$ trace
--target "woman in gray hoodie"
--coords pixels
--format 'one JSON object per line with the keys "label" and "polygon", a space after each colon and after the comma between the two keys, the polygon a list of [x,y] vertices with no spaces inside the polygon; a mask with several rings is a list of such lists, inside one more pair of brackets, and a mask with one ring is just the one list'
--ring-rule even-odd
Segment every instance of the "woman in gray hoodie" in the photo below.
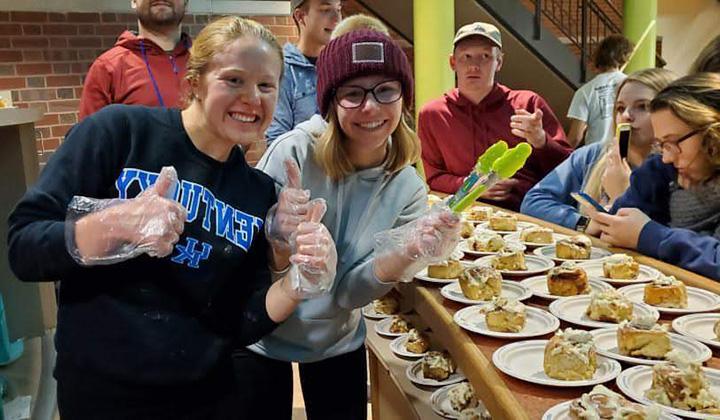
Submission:
{"label": "woman in gray hoodie", "polygon": [[[448,212],[433,213],[404,228],[408,238],[423,238],[424,242],[403,239],[391,253],[375,254],[376,234],[405,225],[422,216],[427,207],[425,185],[411,164],[419,159],[419,139],[402,118],[412,100],[413,84],[410,66],[400,47],[386,35],[374,31],[358,30],[334,39],[322,52],[318,61],[318,106],[325,119],[317,115],[274,141],[257,166],[285,186],[285,162],[288,158],[299,165],[302,188],[309,190],[313,198],[324,198],[328,209],[323,221],[337,244],[338,263],[335,282],[329,294],[303,301],[293,315],[275,331],[235,357],[236,375],[253,397],[251,405],[263,407],[257,413],[268,418],[290,418],[292,406],[292,384],[291,361],[299,362],[302,387],[308,417],[314,419],[366,419],[367,389],[365,330],[360,308],[388,292],[398,280],[408,280],[428,262],[427,251],[452,248],[458,238],[459,220]],[[257,370],[248,374],[248,365]]]}

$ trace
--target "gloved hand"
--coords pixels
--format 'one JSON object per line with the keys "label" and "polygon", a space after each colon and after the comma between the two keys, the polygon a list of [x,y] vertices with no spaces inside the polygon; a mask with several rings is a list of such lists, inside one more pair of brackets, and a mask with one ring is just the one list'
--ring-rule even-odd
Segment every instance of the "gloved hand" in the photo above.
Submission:
{"label": "gloved hand", "polygon": [[412,222],[397,228],[377,233],[376,237],[374,270],[376,276],[382,281],[395,281],[408,282],[412,280],[413,276],[427,265],[447,260],[461,239],[460,234],[460,218],[451,212],[445,204],[435,204],[429,212]]}
{"label": "gloved hand", "polygon": [[184,229],[184,224],[187,219],[187,210],[173,199],[178,182],[177,173],[173,167],[163,167],[155,184],[133,199],[97,199],[75,196],[69,205],[66,220],[66,246],[71,256],[81,265],[91,265],[110,264],[124,261],[145,253],[151,256],[161,258],[171,254]]}
{"label": "gloved hand", "polygon": [[265,226],[266,237],[272,246],[283,249],[287,249],[290,244],[290,235],[295,232],[300,223],[307,221],[310,204],[310,191],[302,189],[300,171],[297,164],[294,160],[288,159],[284,161],[286,172],[287,183],[278,196],[278,202],[270,208],[267,214]]}
{"label": "gloved hand", "polygon": [[300,223],[296,231],[292,234],[290,239],[292,254],[290,258],[291,268],[284,280],[287,291],[296,298],[305,299],[319,296],[328,292],[332,289],[336,275],[337,255],[335,244],[328,230],[321,222],[327,208],[324,200],[317,199],[310,202],[309,221]]}

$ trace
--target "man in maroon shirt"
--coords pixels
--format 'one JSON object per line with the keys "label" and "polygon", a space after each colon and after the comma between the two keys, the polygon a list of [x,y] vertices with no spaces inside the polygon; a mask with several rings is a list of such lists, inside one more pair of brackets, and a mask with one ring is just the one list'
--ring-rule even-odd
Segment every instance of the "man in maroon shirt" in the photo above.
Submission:
{"label": "man in maroon shirt", "polygon": [[456,74],[458,87],[423,106],[419,114],[418,133],[422,143],[422,156],[428,184],[432,190],[453,194],[472,170],[478,156],[498,140],[505,140],[511,147],[526,140],[533,148],[533,152],[525,166],[513,178],[500,182],[483,194],[482,199],[505,208],[517,211],[526,192],[569,155],[572,149],[566,142],[566,136],[558,120],[544,99],[532,91],[514,90],[495,82],[495,76],[503,64],[502,44],[499,30],[491,24],[476,22],[460,28],[454,39],[454,50],[450,58],[450,65]]}
{"label": "man in maroon shirt", "polygon": [[131,6],[136,12],[138,19],[138,32],[126,31],[121,34],[114,47],[100,55],[91,66],[85,79],[80,106],[80,118],[82,119],[107,105],[114,103],[169,107],[180,107],[186,70],[186,63],[189,56],[190,38],[181,31],[180,24],[184,16],[188,0],[131,0]]}

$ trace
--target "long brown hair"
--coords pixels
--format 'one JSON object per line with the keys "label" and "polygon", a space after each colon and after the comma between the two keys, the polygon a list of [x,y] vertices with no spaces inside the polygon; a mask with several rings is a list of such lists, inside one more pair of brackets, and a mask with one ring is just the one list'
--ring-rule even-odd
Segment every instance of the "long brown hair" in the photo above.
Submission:
{"label": "long brown hair", "polygon": [[668,109],[678,118],[694,130],[702,130],[702,148],[712,164],[720,170],[720,74],[706,72],[693,74],[679,79],[674,82],[661,91],[651,102],[651,111],[655,112],[664,109]]}

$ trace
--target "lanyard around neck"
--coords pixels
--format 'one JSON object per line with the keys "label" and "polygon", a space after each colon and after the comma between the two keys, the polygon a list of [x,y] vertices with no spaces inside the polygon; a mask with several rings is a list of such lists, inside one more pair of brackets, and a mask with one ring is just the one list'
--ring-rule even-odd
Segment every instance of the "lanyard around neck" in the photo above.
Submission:
{"label": "lanyard around neck", "polygon": [[155,92],[160,107],[165,107],[164,101],[158,85],[155,78],[150,66],[145,46],[143,40],[140,40],[140,47],[142,56],[144,61]]}

